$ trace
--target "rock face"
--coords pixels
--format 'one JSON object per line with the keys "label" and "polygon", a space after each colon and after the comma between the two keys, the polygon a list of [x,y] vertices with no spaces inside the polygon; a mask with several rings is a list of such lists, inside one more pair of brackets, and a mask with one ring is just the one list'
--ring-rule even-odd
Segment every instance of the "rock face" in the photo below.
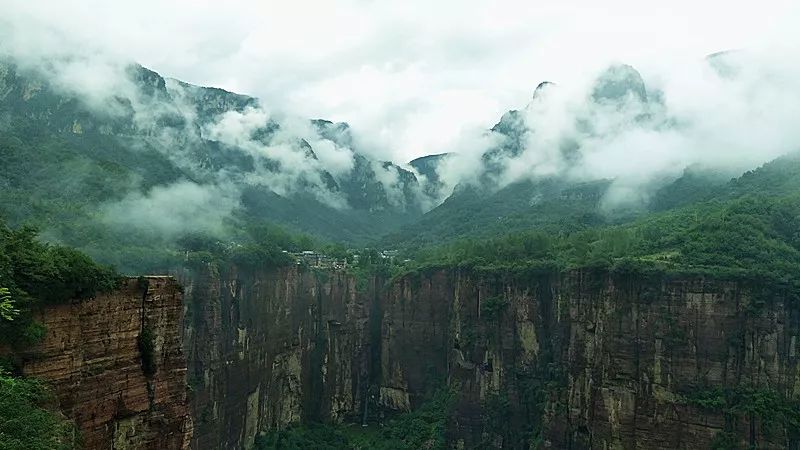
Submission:
{"label": "rock face", "polygon": [[252,447],[259,432],[307,421],[373,420],[388,410],[401,411],[417,408],[431,391],[447,385],[457,393],[455,412],[446,431],[452,448],[655,449],[732,448],[797,449],[800,388],[797,341],[800,330],[800,308],[790,292],[749,281],[729,281],[699,277],[587,271],[486,271],[443,269],[408,275],[385,285],[383,279],[359,280],[341,271],[319,271],[298,267],[252,271],[210,265],[185,276],[185,303],[177,283],[167,276],[127,280],[119,291],[87,301],[48,307],[40,317],[49,330],[44,342],[24,356],[24,373],[51,381],[64,411],[81,429],[86,448],[235,449]]}
{"label": "rock face", "polygon": [[[188,449],[192,433],[192,423],[188,407],[186,383],[186,362],[182,347],[182,295],[180,287],[173,278],[166,277],[126,279],[118,291],[88,300],[68,304],[47,306],[40,314],[39,320],[46,326],[47,332],[43,341],[24,355],[23,368],[25,375],[44,379],[53,386],[64,414],[74,421],[80,430],[83,443],[86,449]],[[148,358],[155,372],[145,374],[139,337],[146,328],[153,346]]]}
{"label": "rock face", "polygon": [[321,272],[293,267],[272,271],[243,272],[235,269],[219,272],[213,266],[201,270],[187,282],[186,349],[189,359],[189,382],[193,391],[192,410],[195,421],[194,449],[237,449],[251,447],[258,432],[304,421],[340,421],[361,411],[368,380],[371,351],[368,325],[370,306],[374,297],[374,288],[365,289],[372,295],[357,295],[355,279],[342,272]]}
{"label": "rock face", "polygon": [[[745,284],[692,277],[676,278],[584,272],[518,275],[442,271],[403,279],[391,287],[384,306],[382,342],[382,392],[392,393],[385,397],[386,406],[393,406],[400,400],[412,403],[427,389],[425,373],[437,373],[459,392],[458,410],[451,427],[451,440],[459,446],[518,448],[584,448],[633,449],[720,448],[798,448],[798,430],[786,424],[796,418],[800,383],[795,342],[800,331],[800,310],[786,301],[786,293]],[[771,406],[753,412],[764,398]],[[785,408],[794,419],[774,413]],[[726,401],[725,406],[705,400]]]}
{"label": "rock face", "polygon": [[783,292],[753,284],[687,276],[678,278],[585,271],[518,274],[444,270],[406,276],[379,290],[380,279],[358,289],[351,276],[290,268],[269,272],[250,273],[208,270],[190,284],[186,340],[194,398],[192,408],[196,424],[194,448],[236,448],[250,446],[259,431],[310,420],[335,421],[373,417],[377,410],[405,410],[417,407],[428,392],[447,384],[458,392],[456,411],[448,430],[454,448],[686,449],[719,447],[798,448],[797,429],[790,426],[800,392],[796,342],[800,329],[800,313]]}

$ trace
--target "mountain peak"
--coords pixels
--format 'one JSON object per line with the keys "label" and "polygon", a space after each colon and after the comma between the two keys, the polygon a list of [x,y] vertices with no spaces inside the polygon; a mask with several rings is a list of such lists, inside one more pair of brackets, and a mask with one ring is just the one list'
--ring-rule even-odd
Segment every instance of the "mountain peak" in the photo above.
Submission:
{"label": "mountain peak", "polygon": [[621,100],[630,95],[638,99],[643,102],[647,101],[647,94],[644,81],[641,75],[636,69],[629,65],[623,64],[616,64],[609,67],[599,75],[595,81],[591,96],[596,101],[614,101]]}
{"label": "mountain peak", "polygon": [[551,89],[557,86],[555,83],[548,81],[543,81],[538,84],[534,91],[532,98],[535,100],[539,98]]}

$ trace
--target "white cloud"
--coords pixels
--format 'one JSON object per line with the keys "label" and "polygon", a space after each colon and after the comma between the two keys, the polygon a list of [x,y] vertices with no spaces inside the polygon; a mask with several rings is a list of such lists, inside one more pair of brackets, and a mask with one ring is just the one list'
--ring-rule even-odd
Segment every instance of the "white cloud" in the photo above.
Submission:
{"label": "white cloud", "polygon": [[24,53],[77,50],[106,54],[118,59],[135,60],[162,73],[202,85],[212,85],[259,96],[270,110],[280,109],[302,117],[322,117],[351,123],[357,135],[385,158],[403,162],[425,153],[436,153],[458,141],[463,130],[479,126],[486,128],[509,107],[522,106],[535,85],[545,79],[568,85],[612,61],[625,61],[646,72],[657,66],[675,67],[714,51],[732,48],[770,48],[776,44],[797,45],[798,4],[790,0],[770,0],[759,3],[679,0],[661,4],[631,0],[611,0],[601,3],[579,0],[545,4],[513,0],[489,2],[424,1],[384,2],[357,0],[326,2],[303,0],[292,2],[236,0],[223,4],[209,0],[74,1],[0,0],[2,43]]}
{"label": "white cloud", "polygon": [[[525,150],[516,158],[503,160],[503,183],[520,178],[565,173],[577,179],[615,178],[618,192],[640,192],[651,180],[675,176],[688,164],[736,169],[748,168],[796,147],[800,136],[794,123],[800,112],[800,66],[792,56],[800,49],[800,5],[790,0],[769,0],[759,3],[678,0],[662,4],[629,0],[576,0],[540,5],[518,0],[487,2],[427,1],[383,2],[361,0],[280,2],[187,0],[87,1],[0,0],[0,49],[49,69],[62,89],[84,93],[89,105],[107,106],[112,95],[131,89],[117,76],[128,61],[136,61],[167,76],[258,96],[263,107],[225,115],[204,132],[213,138],[281,164],[281,172],[257,171],[246,181],[267,186],[280,194],[290,193],[299,179],[318,188],[319,199],[344,207],[343,201],[326,189],[318,171],[323,168],[335,176],[347,174],[353,165],[352,151],[319,137],[307,122],[292,117],[319,118],[349,122],[358,147],[376,158],[404,162],[427,153],[456,152],[459,156],[446,160],[440,176],[447,187],[477,179],[482,151],[496,144],[499,137],[486,131],[507,109],[524,107],[540,80],[557,81],[558,87],[523,111],[533,131],[525,137]],[[644,111],[634,102],[617,111],[585,101],[594,74],[613,61],[631,64],[643,74],[649,89],[663,92],[663,109]],[[708,53],[732,48],[746,48],[735,78],[719,76],[701,60]],[[250,138],[252,131],[277,114],[283,127],[268,145]],[[564,160],[564,145],[580,146],[581,164]],[[312,159],[295,143],[298,136],[311,144],[318,159]],[[376,174],[389,187],[397,176],[381,169]],[[145,104],[136,114],[154,114]]]}
{"label": "white cloud", "polygon": [[[311,192],[320,201],[336,208],[347,208],[347,202],[341,195],[330,190],[322,176],[324,170],[335,176],[349,172],[353,165],[352,152],[318,136],[307,121],[288,117],[281,118],[280,127],[266,142],[255,137],[254,133],[265,127],[271,116],[261,108],[248,107],[243,112],[229,111],[221,115],[203,130],[204,137],[224,143],[248,154],[253,158],[256,170],[242,175],[242,179],[246,184],[264,186],[281,196],[294,195],[298,190]],[[313,145],[314,155],[310,153],[311,149],[301,144],[301,139]],[[219,176],[226,180],[231,174],[220,171]]]}
{"label": "white cloud", "polygon": [[134,192],[117,202],[110,203],[101,208],[101,218],[105,223],[120,229],[132,229],[148,233],[163,239],[172,238],[189,231],[220,232],[223,228],[225,219],[239,206],[238,191],[231,186],[219,185],[201,185],[188,181],[180,181],[170,185],[154,187],[146,193]]}
{"label": "white cloud", "polygon": [[[729,70],[721,72],[713,67],[716,61],[698,60],[687,62],[677,70],[663,70],[644,80],[650,100],[644,102],[631,93],[617,99],[592,99],[593,83],[549,87],[520,112],[522,120],[516,129],[522,132],[522,147],[518,154],[506,152],[494,153],[495,165],[500,168],[499,174],[493,174],[501,186],[515,181],[556,175],[579,181],[614,180],[605,201],[608,206],[623,203],[641,204],[659,185],[679,177],[688,166],[725,171],[733,176],[787,153],[800,150],[800,129],[795,124],[800,106],[794,99],[800,97],[800,63],[761,52],[739,51],[724,55]],[[450,159],[445,166],[450,179],[467,180],[476,178],[476,150]]]}

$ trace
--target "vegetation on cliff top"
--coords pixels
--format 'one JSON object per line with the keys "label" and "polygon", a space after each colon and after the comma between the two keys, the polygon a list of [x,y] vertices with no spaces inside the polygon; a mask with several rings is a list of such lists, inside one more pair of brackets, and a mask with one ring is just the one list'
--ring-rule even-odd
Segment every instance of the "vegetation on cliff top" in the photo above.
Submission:
{"label": "vegetation on cliff top", "polygon": [[588,267],[603,267],[626,271],[652,269],[667,271],[683,271],[723,276],[755,277],[780,283],[800,284],[800,195],[780,197],[747,196],[724,202],[714,201],[652,215],[629,224],[587,230],[569,234],[546,234],[535,230],[482,240],[464,240],[418,253],[413,264],[407,266],[406,271],[421,270],[427,267],[460,266],[507,270],[516,267],[551,267],[557,269]]}
{"label": "vegetation on cliff top", "polygon": [[184,235],[177,240],[177,248],[184,256],[184,263],[190,267],[211,263],[226,264],[231,263],[241,268],[257,268],[266,269],[285,266],[295,263],[295,259],[286,252],[298,252],[306,250],[319,250],[331,255],[346,252],[341,245],[328,244],[301,233],[293,233],[273,224],[265,223],[252,223],[238,232],[234,240],[223,240],[205,233],[191,233]]}
{"label": "vegetation on cliff top", "polygon": [[35,230],[27,227],[12,229],[0,222],[0,284],[7,292],[3,299],[8,306],[3,308],[14,320],[0,320],[0,343],[13,344],[25,344],[37,340],[43,333],[41,327],[32,320],[31,313],[38,305],[90,298],[98,292],[107,291],[116,287],[120,278],[114,270],[97,264],[87,256],[77,251],[66,247],[46,244],[39,241]]}

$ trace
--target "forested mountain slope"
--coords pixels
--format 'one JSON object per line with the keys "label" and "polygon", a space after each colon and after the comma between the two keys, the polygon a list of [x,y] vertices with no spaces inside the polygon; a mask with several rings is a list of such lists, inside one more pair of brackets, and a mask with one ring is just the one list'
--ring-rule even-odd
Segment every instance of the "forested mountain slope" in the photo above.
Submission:
{"label": "forested mountain slope", "polygon": [[69,83],[64,62],[56,61],[41,68],[4,59],[0,63],[0,216],[12,224],[32,224],[42,229],[47,237],[85,250],[97,258],[127,268],[146,270],[163,267],[175,240],[185,233],[200,232],[226,240],[235,240],[236,230],[265,220],[332,241],[361,243],[418,217],[431,201],[412,172],[357,152],[348,125],[321,120],[312,121],[267,114],[256,99],[213,88],[200,87],[169,79],[137,65],[114,67],[107,78],[89,86]]}

